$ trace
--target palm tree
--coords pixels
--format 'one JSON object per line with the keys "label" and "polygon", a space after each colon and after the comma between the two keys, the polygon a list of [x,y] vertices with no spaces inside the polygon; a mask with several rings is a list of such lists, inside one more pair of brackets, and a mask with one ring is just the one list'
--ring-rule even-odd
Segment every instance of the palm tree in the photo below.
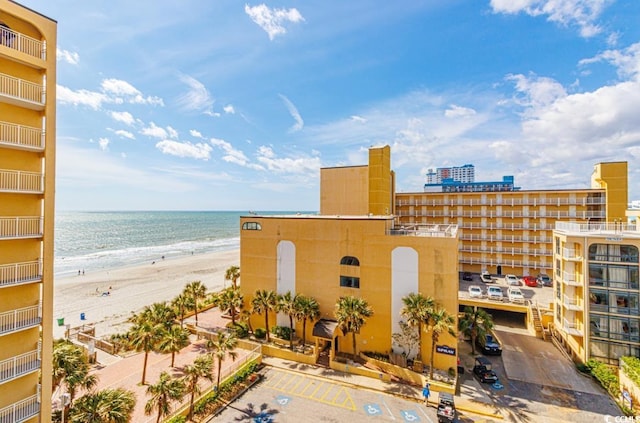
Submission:
{"label": "palm tree", "polygon": [[292,295],[291,291],[289,291],[282,295],[278,295],[276,309],[279,312],[285,313],[288,316],[290,325],[290,334],[289,338],[290,344],[290,349],[293,350],[293,336],[294,330],[293,325],[293,321],[296,311],[296,304],[299,295]]}
{"label": "palm tree", "polygon": [[154,351],[158,342],[162,335],[163,331],[163,327],[161,325],[141,319],[130,329],[130,338],[131,346],[137,351],[144,351],[144,357],[142,379],[141,384],[145,384],[146,373],[148,357],[149,352]]}
{"label": "palm tree", "polygon": [[107,389],[92,393],[88,393],[81,397],[74,403],[70,412],[69,423],[130,423],[136,402],[135,394],[122,388],[115,389]]}
{"label": "palm tree", "polygon": [[159,423],[163,417],[169,415],[171,411],[171,401],[178,401],[183,398],[185,390],[185,381],[181,378],[173,378],[166,372],[162,372],[157,383],[147,387],[147,394],[152,396],[145,405],[145,415],[151,415],[156,409],[158,413],[156,423]]}
{"label": "palm tree", "polygon": [[418,355],[421,355],[421,342],[423,323],[427,321],[427,317],[433,310],[435,304],[433,298],[424,296],[420,293],[410,293],[410,294],[402,298],[403,306],[401,313],[408,325],[418,328]]}
{"label": "palm tree", "polygon": [[234,326],[236,322],[237,311],[241,309],[244,303],[244,297],[238,288],[231,287],[222,291],[218,296],[216,302],[221,311],[228,311],[231,317]]}
{"label": "palm tree", "polygon": [[455,326],[455,318],[451,315],[443,308],[438,308],[433,311],[430,314],[426,323],[428,331],[431,331],[431,339],[432,343],[431,347],[430,368],[430,379],[433,379],[434,365],[435,348],[441,334],[445,332],[449,333],[451,336],[456,337]]}
{"label": "palm tree", "polygon": [[[88,390],[92,389],[97,383],[97,376],[89,374],[90,368],[88,358],[84,351],[84,349],[68,342],[64,342],[55,345],[52,356],[53,361],[52,366],[52,370],[54,386],[63,383],[70,396],[70,404],[72,404],[78,389],[81,388]],[[65,406],[63,413],[68,414],[68,407]]]}
{"label": "palm tree", "polygon": [[267,341],[270,341],[269,318],[269,312],[275,310],[277,302],[277,294],[272,290],[266,290],[256,290],[254,297],[252,301],[252,312],[259,314],[265,313],[265,323],[266,337]]}
{"label": "palm tree", "polygon": [[240,277],[240,268],[237,266],[230,266],[226,271],[225,276],[225,280],[229,280],[232,281],[232,285],[234,289],[237,288],[237,281]]}
{"label": "palm tree", "polygon": [[196,325],[198,324],[198,304],[199,300],[206,298],[206,288],[201,281],[193,281],[186,285],[183,291],[184,294],[191,298],[194,304],[195,315]]}
{"label": "palm tree", "polygon": [[240,316],[241,321],[247,324],[249,331],[249,332],[253,333],[253,330],[250,319],[252,314],[251,310],[248,310],[244,309],[246,310],[241,310],[240,314],[239,318]]}
{"label": "palm tree", "polygon": [[464,315],[459,321],[459,329],[465,336],[469,336],[471,339],[471,350],[472,354],[475,354],[475,342],[478,337],[482,338],[493,329],[494,323],[491,315],[482,308],[465,307],[464,311]]}
{"label": "palm tree", "polygon": [[174,367],[175,358],[175,354],[181,352],[179,351],[190,344],[189,339],[189,331],[176,324],[168,330],[162,332],[160,336],[158,347],[159,351],[172,354],[171,359],[171,367]]}
{"label": "palm tree", "polygon": [[213,349],[212,355],[217,359],[217,381],[216,386],[219,390],[222,363],[225,359],[227,355],[234,360],[237,358],[237,354],[234,350],[237,344],[237,339],[233,333],[219,332],[216,340],[210,340],[207,346]]}
{"label": "palm tree", "polygon": [[192,298],[184,294],[186,293],[182,293],[176,296],[172,302],[172,304],[176,311],[176,315],[180,321],[181,327],[183,327],[184,319],[187,312],[194,309],[194,304]]}
{"label": "palm tree", "polygon": [[339,298],[336,304],[335,316],[341,329],[345,335],[350,332],[352,333],[353,351],[353,357],[355,361],[357,352],[356,349],[356,334],[360,332],[365,323],[367,318],[373,316],[373,311],[367,301],[361,298],[349,296]]}
{"label": "palm tree", "polygon": [[193,407],[195,395],[201,395],[201,389],[198,383],[201,378],[211,381],[213,380],[212,368],[213,364],[211,356],[207,355],[203,355],[196,358],[192,364],[185,366],[183,370],[184,374],[184,379],[186,387],[186,393],[190,394],[189,412],[187,419],[189,422],[193,416]]}
{"label": "palm tree", "polygon": [[308,320],[312,322],[318,318],[320,314],[320,310],[318,302],[315,298],[302,295],[298,295],[297,298],[295,308],[295,316],[297,320],[302,321],[302,345],[304,349],[305,344],[306,332],[306,324]]}

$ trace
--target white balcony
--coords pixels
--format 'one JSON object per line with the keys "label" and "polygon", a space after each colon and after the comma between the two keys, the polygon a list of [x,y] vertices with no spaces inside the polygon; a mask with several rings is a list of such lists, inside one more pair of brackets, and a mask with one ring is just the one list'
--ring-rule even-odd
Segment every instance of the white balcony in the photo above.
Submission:
{"label": "white balcony", "polygon": [[0,423],[20,423],[26,421],[40,413],[40,397],[36,394],[25,399],[14,403],[4,408],[0,409]]}
{"label": "white balcony", "polygon": [[0,121],[0,146],[16,149],[36,151],[43,151],[45,146],[45,134],[42,129],[5,122]]}
{"label": "white balcony", "polygon": [[44,176],[42,173],[18,171],[14,170],[8,170],[0,169],[0,192],[20,193],[39,194],[44,193]]}
{"label": "white balcony", "polygon": [[18,378],[22,376],[40,370],[41,362],[40,352],[38,350],[34,350],[5,360],[0,361],[0,384]]}
{"label": "white balcony", "polygon": [[5,312],[0,314],[0,335],[18,331],[40,325],[42,318],[42,308],[40,304],[35,306],[32,306]]}
{"label": "white balcony", "polygon": [[0,217],[0,240],[7,239],[34,238],[42,237],[43,233],[43,217]]}
{"label": "white balcony", "polygon": [[583,336],[582,324],[578,322],[572,321],[566,320],[568,319],[563,319],[563,328],[566,333],[573,335],[579,336]]}
{"label": "white balcony", "polygon": [[562,282],[565,284],[569,286],[583,286],[583,285],[582,281],[578,280],[578,279],[574,273],[563,272],[562,277]]}
{"label": "white balcony", "polygon": [[578,254],[576,250],[567,248],[563,248],[562,251],[562,255],[563,259],[570,261],[581,261],[582,257]]}
{"label": "white balcony", "polygon": [[46,42],[35,39],[6,27],[0,26],[0,45],[10,48],[39,59],[46,60]]}
{"label": "white balcony", "polygon": [[5,74],[0,73],[0,101],[26,108],[40,111],[44,109],[45,103],[45,90],[43,85],[31,82]]}
{"label": "white balcony", "polygon": [[38,283],[42,281],[42,263],[39,259],[35,261],[0,265],[0,288],[31,283]]}
{"label": "white balcony", "polygon": [[583,307],[583,303],[581,299],[577,299],[577,298],[564,295],[563,298],[563,306],[568,309],[571,310],[577,311],[581,311],[583,310],[582,305]]}

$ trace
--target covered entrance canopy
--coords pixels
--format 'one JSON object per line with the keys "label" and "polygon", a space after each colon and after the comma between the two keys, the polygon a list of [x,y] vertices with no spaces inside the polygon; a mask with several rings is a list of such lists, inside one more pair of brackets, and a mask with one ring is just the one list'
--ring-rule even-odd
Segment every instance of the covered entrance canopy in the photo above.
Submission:
{"label": "covered entrance canopy", "polygon": [[335,332],[338,327],[338,322],[326,319],[321,319],[315,323],[313,330],[313,336],[318,337],[329,340],[333,340],[335,336]]}

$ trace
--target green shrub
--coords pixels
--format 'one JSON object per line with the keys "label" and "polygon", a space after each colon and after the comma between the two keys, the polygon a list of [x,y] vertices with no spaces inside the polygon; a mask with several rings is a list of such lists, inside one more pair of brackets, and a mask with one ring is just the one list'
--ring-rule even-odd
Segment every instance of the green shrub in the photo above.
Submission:
{"label": "green shrub", "polygon": [[279,338],[286,340],[290,340],[292,335],[292,331],[290,327],[282,326],[274,326],[271,331],[273,335]]}
{"label": "green shrub", "polygon": [[621,370],[633,381],[635,385],[640,386],[640,359],[636,357],[628,356],[620,357],[620,361],[625,364],[621,366]]}
{"label": "green shrub", "polygon": [[258,328],[254,330],[254,336],[259,339],[264,339],[266,336],[266,330],[263,328]]}
{"label": "green shrub", "polygon": [[590,372],[609,393],[614,397],[618,397],[620,390],[620,386],[618,377],[616,373],[612,368],[605,364],[596,360],[592,359],[586,362],[586,366],[590,371]]}
{"label": "green shrub", "polygon": [[175,416],[170,419],[165,422],[167,423],[186,423],[186,416],[185,416],[179,415],[181,416]]}
{"label": "green shrub", "polygon": [[389,355],[377,352],[368,351],[364,351],[361,353],[368,357],[381,361],[389,363],[390,361]]}
{"label": "green shrub", "polygon": [[239,338],[246,338],[249,334],[249,329],[247,324],[243,322],[237,322],[234,324],[231,322],[226,325],[226,327],[234,331],[236,337]]}

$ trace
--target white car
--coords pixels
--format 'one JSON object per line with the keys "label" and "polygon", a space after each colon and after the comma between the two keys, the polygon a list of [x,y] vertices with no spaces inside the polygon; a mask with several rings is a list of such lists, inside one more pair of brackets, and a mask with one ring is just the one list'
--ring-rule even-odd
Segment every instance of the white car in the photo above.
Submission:
{"label": "white car", "polygon": [[525,301],[524,296],[521,291],[520,288],[516,287],[509,287],[508,290],[507,295],[510,302],[516,303],[520,303],[524,304]]}
{"label": "white car", "polygon": [[489,286],[487,289],[487,295],[488,299],[492,300],[503,301],[503,293],[501,287],[497,286]]}
{"label": "white car", "polygon": [[483,271],[480,276],[481,281],[484,283],[490,283],[494,282],[491,276],[487,271]]}
{"label": "white car", "polygon": [[518,286],[520,285],[520,281],[519,280],[515,275],[511,274],[507,274],[505,277],[505,281],[508,286]]}
{"label": "white car", "polygon": [[483,296],[483,292],[480,286],[476,285],[470,285],[468,289],[469,294],[470,298],[482,298]]}

